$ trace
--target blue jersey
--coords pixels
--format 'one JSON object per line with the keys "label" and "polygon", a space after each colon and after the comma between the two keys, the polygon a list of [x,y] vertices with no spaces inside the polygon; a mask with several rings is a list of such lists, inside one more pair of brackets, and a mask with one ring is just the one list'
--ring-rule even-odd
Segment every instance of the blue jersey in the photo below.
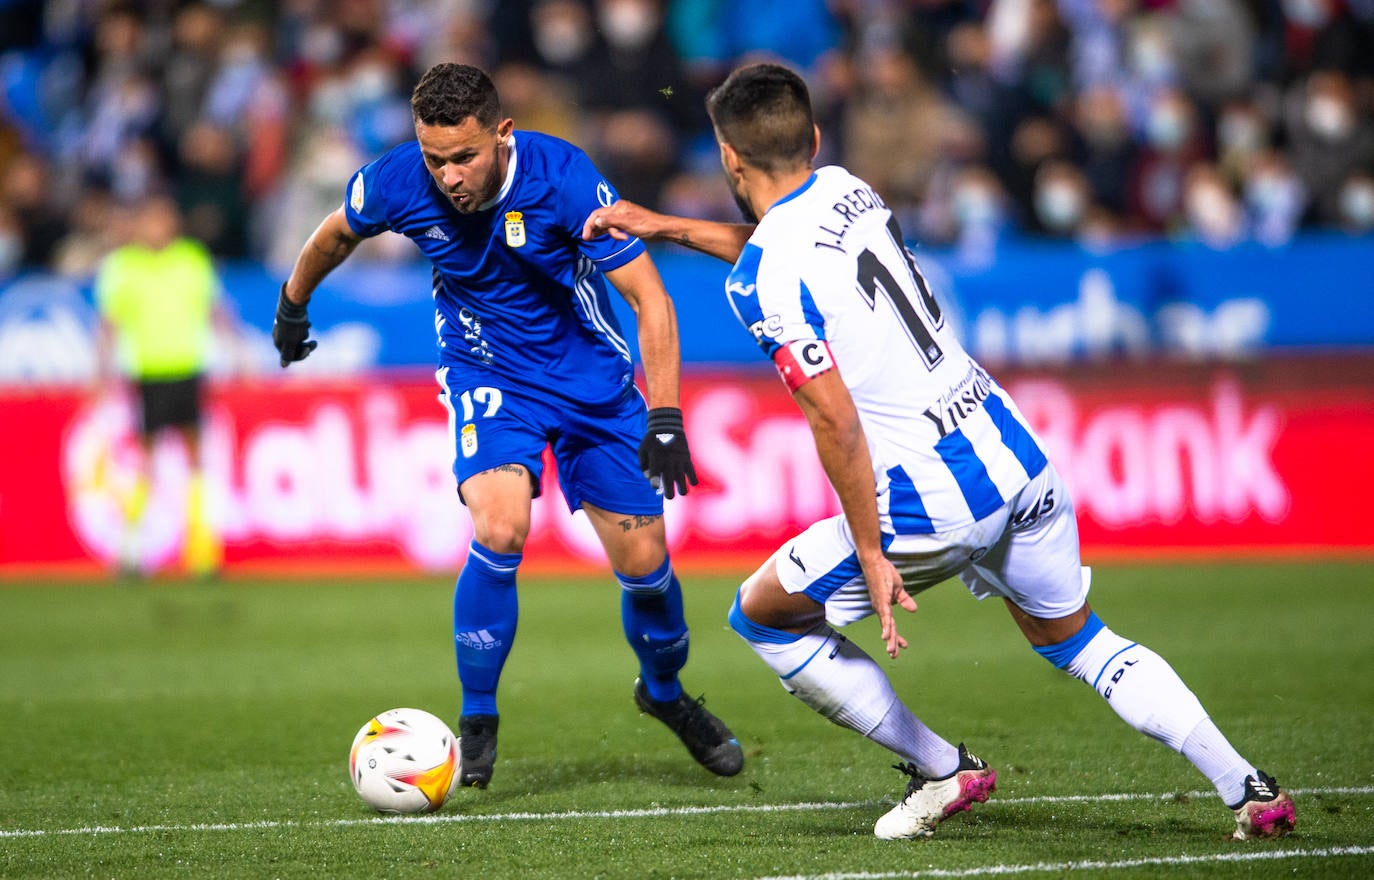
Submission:
{"label": "blue jersey", "polygon": [[493,205],[467,215],[456,210],[431,176],[416,141],[401,144],[355,173],[349,182],[345,203],[346,218],[354,232],[368,238],[388,229],[411,238],[432,263],[440,367],[469,377],[466,381],[517,384],[583,404],[600,405],[620,399],[633,385],[631,351],[612,311],[602,273],[621,267],[645,251],[638,238],[624,243],[608,236],[582,242],[581,229],[590,212],[619,198],[582,150],[560,139],[535,132],[514,132],[507,174]]}

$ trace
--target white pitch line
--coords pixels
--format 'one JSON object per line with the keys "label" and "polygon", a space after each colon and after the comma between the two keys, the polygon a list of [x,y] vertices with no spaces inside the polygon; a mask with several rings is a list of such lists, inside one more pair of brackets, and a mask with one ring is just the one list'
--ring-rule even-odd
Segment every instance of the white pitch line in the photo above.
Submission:
{"label": "white pitch line", "polygon": [[1177,866],[1214,863],[1237,863],[1301,858],[1306,859],[1320,859],[1374,854],[1374,845],[1345,847],[1306,849],[1264,850],[1191,856],[1157,857],[1111,861],[1087,861],[1045,862],[1029,864],[1001,864],[961,869],[929,869],[906,872],[848,872],[760,877],[754,880],[925,880],[929,878],[965,878],[1003,876],[1021,874],[1079,871],[1097,871],[1159,866]]}
{"label": "white pitch line", "polygon": [[[482,814],[452,813],[308,821],[291,820],[122,826],[88,826],[60,829],[0,829],[0,839],[70,836],[212,831],[245,831],[290,828],[335,828],[410,823],[435,824],[514,821],[536,821],[547,822],[592,819],[629,819],[674,817],[731,813],[775,813],[868,808],[887,805],[890,801],[859,801],[855,802],[808,802],[773,804],[730,804],[593,811],[526,812]],[[1134,801],[1169,802],[1180,798],[1193,799],[1215,797],[1215,790],[1153,794],[1131,793],[1112,793],[1093,795],[998,797],[984,805],[982,809],[1025,804]],[[1374,795],[1374,786],[1353,787],[1297,788],[1287,790],[1294,795]]]}

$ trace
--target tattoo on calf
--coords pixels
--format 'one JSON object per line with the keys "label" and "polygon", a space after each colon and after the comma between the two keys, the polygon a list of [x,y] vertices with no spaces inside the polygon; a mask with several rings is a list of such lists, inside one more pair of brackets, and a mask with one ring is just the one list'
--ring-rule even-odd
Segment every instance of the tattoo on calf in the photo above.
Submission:
{"label": "tattoo on calf", "polygon": [[633,515],[621,520],[619,523],[623,531],[628,532],[634,529],[640,528],[651,525],[655,523],[663,517],[660,513],[653,515]]}

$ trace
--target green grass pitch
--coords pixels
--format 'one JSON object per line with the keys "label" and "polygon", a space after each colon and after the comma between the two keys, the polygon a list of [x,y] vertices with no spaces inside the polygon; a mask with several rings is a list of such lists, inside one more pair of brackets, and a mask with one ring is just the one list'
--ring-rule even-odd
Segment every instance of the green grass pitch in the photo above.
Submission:
{"label": "green grass pitch", "polygon": [[946,822],[929,841],[883,842],[871,836],[872,823],[901,794],[903,781],[886,751],[817,717],[793,699],[723,621],[736,582],[727,578],[685,578],[692,647],[683,682],[731,725],[747,749],[745,771],[720,780],[694,765],[670,732],[632,707],[634,660],[620,633],[618,591],[608,579],[523,578],[520,631],[502,683],[500,758],[489,790],[459,790],[437,815],[385,820],[366,810],[346,780],[346,754],[356,729],[374,713],[399,705],[429,709],[456,727],[458,692],[450,642],[451,580],[443,577],[392,581],[0,585],[0,877],[788,878],[1061,877],[1374,877],[1374,566],[1351,562],[1098,567],[1092,604],[1114,630],[1152,646],[1176,667],[1233,742],[1296,794],[1299,830],[1283,841],[1230,842],[1231,818],[1205,780],[1180,756],[1130,730],[1088,689],[1032,654],[999,603],[977,603],[955,582],[924,593],[917,614],[898,618],[913,647],[894,662],[886,659],[871,620],[848,633],[886,665],[901,694],[933,728],[988,759],[1000,772],[992,801]]}

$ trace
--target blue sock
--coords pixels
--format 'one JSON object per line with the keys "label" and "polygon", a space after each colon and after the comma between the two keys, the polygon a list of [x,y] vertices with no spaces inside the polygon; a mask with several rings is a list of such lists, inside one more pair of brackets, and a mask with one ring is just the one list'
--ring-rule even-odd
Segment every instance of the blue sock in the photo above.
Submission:
{"label": "blue sock", "polygon": [[630,577],[617,572],[616,577],[622,588],[622,619],[625,635],[640,661],[640,675],[650,698],[658,702],[675,700],[683,692],[676,673],[686,664],[688,652],[688,629],[684,618],[681,588],[666,557],[657,571],[641,577]]}
{"label": "blue sock", "polygon": [[502,668],[511,650],[518,617],[516,574],[522,555],[494,553],[473,539],[465,564],[456,582],[453,607],[453,627],[458,673],[462,689],[462,715],[497,715],[496,692]]}

